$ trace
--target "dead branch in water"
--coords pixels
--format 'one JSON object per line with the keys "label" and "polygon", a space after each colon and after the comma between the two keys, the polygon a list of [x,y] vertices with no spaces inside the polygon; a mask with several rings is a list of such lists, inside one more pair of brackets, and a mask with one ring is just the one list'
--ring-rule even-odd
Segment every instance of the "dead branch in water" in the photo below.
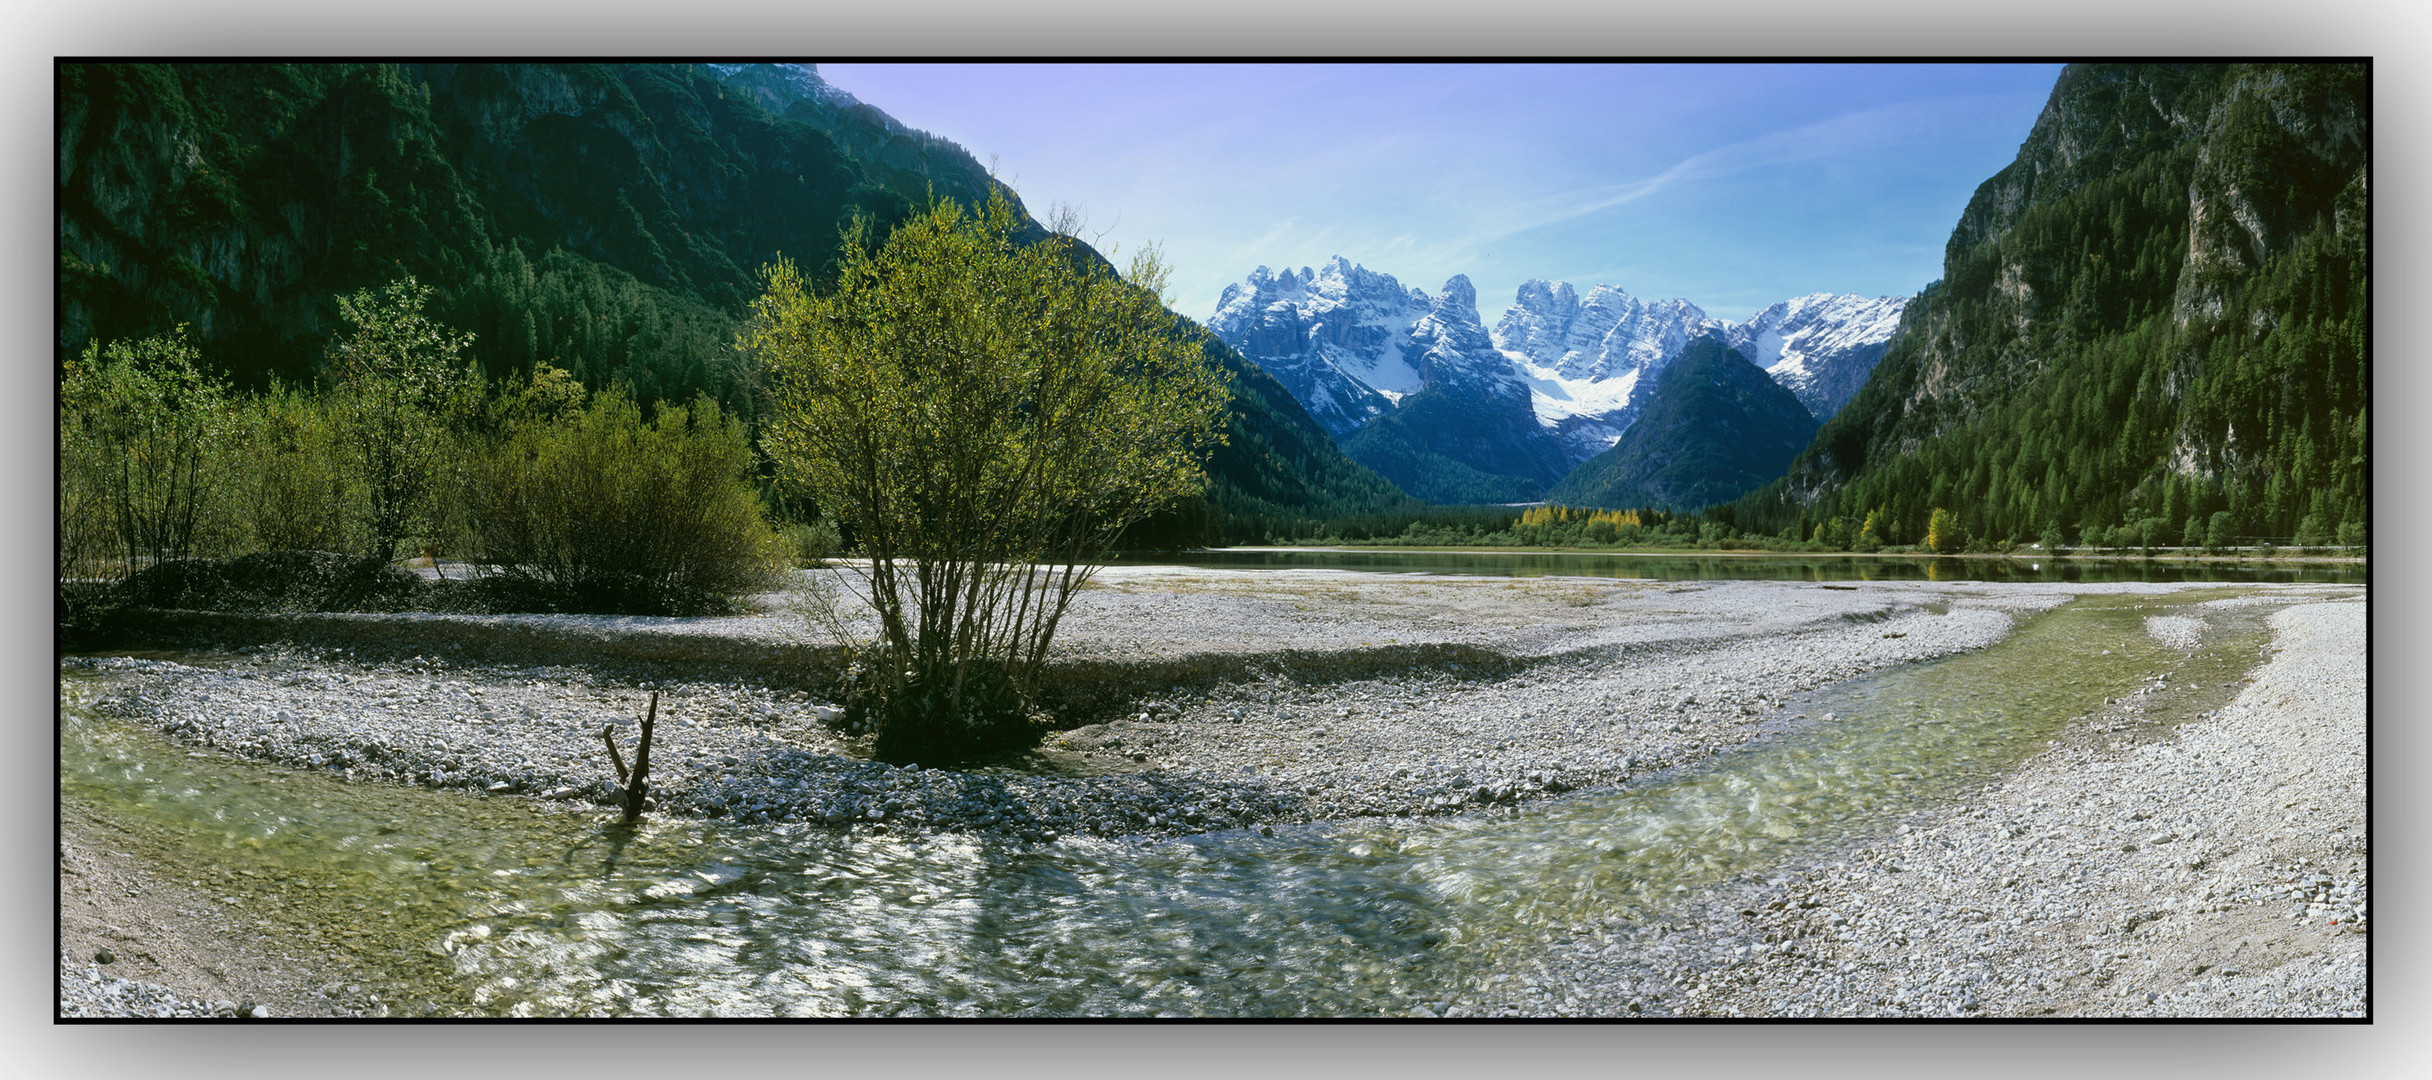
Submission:
{"label": "dead branch in water", "polygon": [[615,725],[612,723],[604,726],[601,734],[613,767],[619,788],[624,788],[629,782],[629,773],[621,754],[613,739],[613,733]]}
{"label": "dead branch in water", "polygon": [[657,707],[658,693],[654,690],[644,719],[630,783],[626,785],[626,804],[623,820],[627,823],[637,822],[642,812],[648,787],[647,780]]}
{"label": "dead branch in water", "polygon": [[642,722],[634,765],[629,771],[613,737],[614,724],[605,725],[601,734],[620,787],[624,794],[623,822],[629,824],[639,821],[647,791],[647,776],[657,708],[658,693],[653,690],[646,715]]}

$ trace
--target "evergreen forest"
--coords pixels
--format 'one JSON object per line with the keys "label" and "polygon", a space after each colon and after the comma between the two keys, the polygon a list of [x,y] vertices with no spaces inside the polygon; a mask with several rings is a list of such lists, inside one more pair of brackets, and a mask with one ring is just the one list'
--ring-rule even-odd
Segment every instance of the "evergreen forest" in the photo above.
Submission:
{"label": "evergreen forest", "polygon": [[[757,438],[769,415],[763,379],[734,347],[762,269],[783,257],[818,279],[831,273],[846,224],[867,219],[880,234],[937,198],[973,205],[998,192],[1012,200],[1031,237],[1047,232],[961,147],[906,128],[870,106],[763,65],[609,64],[60,64],[57,69],[60,138],[57,357],[62,372],[93,351],[172,341],[233,395],[325,394],[337,385],[329,350],[346,329],[337,298],[410,279],[429,289],[427,318],[470,335],[463,352],[475,375],[495,389],[560,372],[587,393],[613,391],[646,410],[705,398]],[[1232,387],[1225,443],[1213,452],[1207,496],[1181,500],[1132,530],[1127,543],[1175,546],[1246,540],[1332,517],[1402,508],[1411,500],[1342,453],[1273,379],[1187,320],[1176,319]],[[764,484],[773,519],[810,522],[819,511]]]}
{"label": "evergreen forest", "polygon": [[2361,65],[2071,67],[2016,165],[1985,183],[1949,244],[1944,278],[1921,294],[1865,388],[1823,428],[1784,478],[1720,510],[1740,531],[1815,537],[1873,517],[1887,523],[1889,543],[1919,543],[1933,510],[1947,509],[1971,546],[2080,541],[2124,528],[2162,544],[2362,543],[2369,523],[2370,266],[2366,140],[2369,92]]}

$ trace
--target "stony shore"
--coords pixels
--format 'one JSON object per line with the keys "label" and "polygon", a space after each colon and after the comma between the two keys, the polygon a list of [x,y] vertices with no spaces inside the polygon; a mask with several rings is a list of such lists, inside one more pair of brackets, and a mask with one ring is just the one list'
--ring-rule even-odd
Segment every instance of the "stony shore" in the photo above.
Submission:
{"label": "stony shore", "polygon": [[[1560,579],[1377,578],[1328,572],[1113,570],[1070,614],[1059,652],[1067,670],[1130,669],[1126,695],[1098,701],[1018,768],[956,770],[882,765],[824,722],[822,653],[789,617],[648,620],[574,616],[237,618],[195,623],[204,651],[178,659],[71,657],[65,666],[114,678],[94,707],[206,748],[364,779],[603,806],[613,797],[599,732],[612,723],[628,741],[651,691],[661,694],[652,784],[657,812],[758,822],[806,821],[888,832],[976,831],[1035,842],[1061,835],[1163,835],[1357,817],[1465,813],[1630,778],[1694,761],[1798,715],[1798,694],[1886,666],[1986,646],[2008,631],[2014,615],[2063,602],[2060,591],[1888,584],[1850,588],[1756,582],[1666,584]],[[594,639],[659,637],[659,653],[591,661]],[[687,677],[683,657],[773,656],[766,664],[723,662],[707,677]],[[449,647],[478,636],[492,643],[475,659]],[[332,649],[330,628],[373,632]]]}
{"label": "stony shore", "polygon": [[[1804,720],[1804,694],[1872,670],[1991,645],[2023,617],[2087,592],[2170,592],[2175,586],[1607,581],[1356,575],[1321,571],[1242,571],[1112,568],[1078,602],[1059,644],[1068,724],[1027,761],[979,771],[882,766],[824,723],[833,656],[778,596],[761,598],[762,615],[717,620],[556,616],[200,616],[175,624],[183,656],[70,657],[62,667],[109,677],[93,706],[197,746],[372,782],[409,783],[557,803],[569,812],[602,813],[611,793],[598,733],[613,721],[626,739],[650,691],[661,694],[653,812],[758,822],[806,821],[871,832],[967,831],[1032,842],[1070,835],[1166,835],[1357,818],[1511,813],[1534,798],[1618,784],[1685,764]],[[1853,1014],[1902,1011],[1918,994],[1870,994],[1845,977],[1846,997],[1771,998],[1722,975],[1763,969],[1724,963],[1645,972],[1609,986],[1636,986],[1658,976],[1681,988],[1664,1011]],[[2330,660],[2279,679],[2354,698],[2354,718],[2321,704],[2312,714],[2362,731],[2361,615],[2347,670]],[[1806,917],[1860,891],[1868,855],[1845,859],[1845,886],[1818,867],[1779,887],[1784,909]],[[2011,786],[2051,768],[2062,785],[2119,755],[2071,744],[2049,753]],[[2201,877],[2210,904],[2255,894],[2282,865],[2230,875],[2223,862]],[[1634,998],[1515,999],[1515,1011],[1629,1014]],[[87,964],[62,967],[62,1006],[106,998],[107,977]],[[2353,787],[2308,791],[2306,805],[2362,815],[2360,757]],[[1716,919],[1713,934],[1782,939],[1788,928]],[[1863,911],[1870,927],[1892,927],[1911,893]],[[2102,1011],[2125,997],[2057,998],[2052,1012]],[[2357,595],[2350,587],[2276,589],[2278,600]],[[1982,853],[1952,841],[1951,875],[1984,865]],[[2327,901],[2362,889],[2361,866],[2321,891]],[[2100,986],[2148,972],[2112,957]],[[1984,810],[1940,828],[1985,830]],[[2122,919],[2132,933],[2151,939],[2155,919]],[[2187,1015],[2187,1003],[2156,1000],[2153,1011]],[[2158,777],[2154,797],[2194,777]],[[1908,839],[1884,850],[1914,861]],[[1901,941],[1933,941],[1902,923]],[[2107,775],[2087,791],[2121,790]]]}
{"label": "stony shore", "polygon": [[2368,1016],[2366,604],[2355,600],[2288,607],[2272,617],[2272,654],[2227,707],[2149,739],[2133,737],[2142,703],[2132,696],[2086,721],[1969,805],[1920,815],[1878,841],[1782,867],[1768,879],[1722,890],[1646,932],[1578,941],[1488,1013],[1762,1017],[1895,1017],[2356,1018]]}

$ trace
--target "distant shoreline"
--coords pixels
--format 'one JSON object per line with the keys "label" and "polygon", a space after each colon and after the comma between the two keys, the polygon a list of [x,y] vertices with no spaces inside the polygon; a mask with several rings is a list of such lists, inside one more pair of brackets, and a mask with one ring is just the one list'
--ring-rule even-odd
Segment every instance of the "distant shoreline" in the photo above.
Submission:
{"label": "distant shoreline", "polygon": [[[2274,554],[2268,558],[2246,554],[2218,555],[2159,554],[2149,557],[2137,554],[2099,554],[2073,550],[2060,556],[2037,552],[1986,552],[1966,553],[1807,551],[1753,549],[1711,549],[1490,545],[1476,546],[1365,544],[1332,544],[1324,545],[1246,545],[1197,549],[1214,552],[1335,552],[1439,554],[1565,554],[1640,556],[1644,557],[1866,559],[1909,561],[1957,559],[1986,561],[2133,562],[2267,567],[2285,563],[2311,565],[2369,565],[2370,556]],[[1124,552],[1128,555],[1166,554],[1162,552]],[[2254,549],[2230,549],[2249,553]]]}

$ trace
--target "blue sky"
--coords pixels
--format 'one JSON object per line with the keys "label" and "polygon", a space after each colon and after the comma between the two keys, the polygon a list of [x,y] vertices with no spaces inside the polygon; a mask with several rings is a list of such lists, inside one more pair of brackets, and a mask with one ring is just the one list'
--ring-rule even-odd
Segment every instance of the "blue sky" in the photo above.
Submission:
{"label": "blue sky", "polygon": [[1452,274],[1469,274],[1490,325],[1526,278],[1613,285],[1644,299],[1687,297],[1717,317],[1741,320],[1767,304],[1814,291],[1904,296],[1939,276],[1943,245],[1974,187],[2012,160],[2059,72],[2058,64],[1132,65],[820,65],[824,78],[914,127],[957,141],[1011,182],[1035,215],[1071,204],[1121,263],[1143,243],[1159,243],[1172,272],[1170,303],[1204,321],[1224,287],[1259,267],[1313,266],[1336,254],[1436,294]]}

